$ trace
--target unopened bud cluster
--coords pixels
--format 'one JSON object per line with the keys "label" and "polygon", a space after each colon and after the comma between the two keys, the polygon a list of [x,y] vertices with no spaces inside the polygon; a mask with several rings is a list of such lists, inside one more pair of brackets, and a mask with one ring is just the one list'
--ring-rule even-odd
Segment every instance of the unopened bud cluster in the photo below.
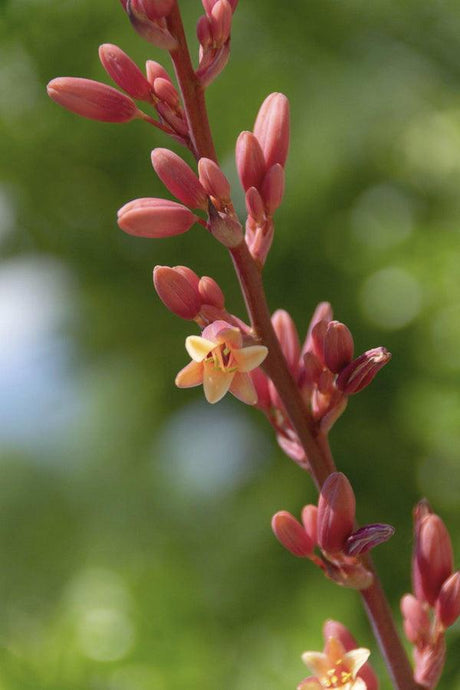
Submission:
{"label": "unopened bud cluster", "polygon": [[[318,506],[306,505],[302,511],[301,523],[287,511],[281,511],[275,514],[272,520],[272,528],[276,537],[284,547],[296,556],[309,559],[323,570],[326,576],[343,586],[364,590],[372,584],[372,574],[363,564],[359,557],[373,548],[389,539],[394,533],[394,527],[382,523],[370,524],[358,529],[354,529],[356,503],[354,493],[350,483],[343,473],[336,472],[329,475],[320,492]],[[320,558],[315,552],[316,547],[320,553]]]}
{"label": "unopened bud cluster", "polygon": [[453,549],[448,531],[442,519],[433,512],[426,501],[421,501],[414,510],[414,535],[415,541],[412,562],[413,593],[405,595],[401,601],[401,609],[404,619],[404,628],[407,639],[414,645],[415,679],[421,686],[431,689],[435,688],[443,669],[445,658],[445,630],[454,624],[460,616],[460,571],[454,571]]}
{"label": "unopened bud cluster", "polygon": [[[296,327],[288,312],[280,309],[273,314],[272,323],[291,372],[314,419],[321,431],[326,433],[346,408],[348,396],[359,392],[371,383],[378,372],[391,358],[391,354],[383,347],[373,348],[354,358],[354,345],[351,333],[343,323],[334,320],[331,305],[325,301],[317,306],[311,321],[302,347]],[[276,431],[279,444],[285,453],[299,464],[307,468],[308,461],[302,446],[289,420],[276,388],[258,371],[254,376],[259,399],[259,404]]]}

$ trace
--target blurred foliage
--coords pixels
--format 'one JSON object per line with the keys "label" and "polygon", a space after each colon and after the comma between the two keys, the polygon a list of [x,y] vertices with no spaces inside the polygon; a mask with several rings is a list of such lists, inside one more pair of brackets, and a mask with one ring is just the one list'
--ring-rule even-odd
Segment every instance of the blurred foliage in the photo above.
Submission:
{"label": "blurred foliage", "polygon": [[[281,550],[268,529],[271,515],[281,507],[296,513],[315,497],[310,481],[276,446],[263,419],[229,399],[209,410],[201,401],[201,391],[176,391],[172,379],[187,359],[182,344],[191,327],[166,313],[150,286],[153,264],[184,264],[220,280],[232,312],[245,314],[227,255],[200,228],[172,241],[147,241],[125,236],[115,227],[115,210],[132,197],[165,195],[149,164],[149,150],[170,143],[143,123],[110,126],[77,118],[46,99],[45,84],[56,75],[75,75],[107,81],[96,55],[99,43],[117,43],[141,65],[147,58],[166,59],[132,32],[119,4],[79,0],[2,0],[0,23],[0,237],[3,259],[0,269],[0,316],[2,343],[0,422],[0,502],[1,690],[175,690],[181,688],[244,690],[293,688],[305,674],[299,653],[321,647],[321,621],[330,616],[346,623],[362,643],[376,649],[357,596],[322,580],[318,572]],[[353,331],[358,351],[385,344],[394,358],[370,388],[355,398],[331,435],[338,466],[349,475],[357,490],[360,521],[388,521],[397,527],[396,536],[375,555],[396,615],[400,596],[410,588],[411,507],[424,494],[449,526],[459,556],[460,343],[460,16],[457,0],[309,0],[241,0],[235,16],[231,62],[208,94],[210,116],[223,167],[232,180],[240,209],[243,200],[236,183],[232,149],[239,131],[251,128],[259,105],[269,91],[285,91],[292,104],[292,142],[284,206],[278,211],[276,240],[265,270],[270,305],[289,309],[303,334],[316,302],[327,299]],[[439,690],[460,688],[459,626],[449,632],[449,658]],[[201,8],[199,1],[182,0],[184,14],[194,50],[193,28]],[[372,656],[385,688],[391,687],[377,652]]]}

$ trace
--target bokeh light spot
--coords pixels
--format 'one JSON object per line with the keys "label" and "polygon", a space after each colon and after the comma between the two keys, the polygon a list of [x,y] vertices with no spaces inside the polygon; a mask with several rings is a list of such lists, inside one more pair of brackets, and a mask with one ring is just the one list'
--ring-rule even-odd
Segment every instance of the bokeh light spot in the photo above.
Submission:
{"label": "bokeh light spot", "polygon": [[363,244],[374,250],[383,250],[396,245],[404,240],[411,234],[413,227],[413,209],[410,199],[395,187],[389,184],[382,184],[366,190],[358,199],[351,213],[351,226],[354,237]]}
{"label": "bokeh light spot", "polygon": [[370,276],[364,284],[361,293],[361,307],[365,315],[370,322],[383,329],[394,330],[404,327],[414,320],[421,310],[422,302],[421,288],[419,282],[408,272],[402,269],[394,267],[388,267]]}

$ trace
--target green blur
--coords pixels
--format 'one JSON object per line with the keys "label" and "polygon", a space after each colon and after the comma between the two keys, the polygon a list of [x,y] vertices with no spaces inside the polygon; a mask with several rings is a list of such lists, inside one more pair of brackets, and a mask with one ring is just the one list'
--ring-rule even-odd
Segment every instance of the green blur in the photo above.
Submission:
{"label": "green blur", "polygon": [[[172,381],[187,360],[183,340],[195,327],[169,314],[153,292],[152,266],[185,264],[220,281],[230,310],[244,318],[244,307],[227,253],[198,226],[184,236],[155,242],[126,236],[115,226],[116,209],[135,197],[167,195],[150,166],[150,149],[171,143],[146,123],[111,125],[80,119],[49,101],[44,86],[55,76],[84,76],[110,83],[96,56],[99,43],[116,43],[142,66],[148,57],[168,64],[164,55],[136,37],[118,2],[2,0],[0,7],[0,288],[33,284],[5,280],[19,268],[27,278],[39,266],[42,278],[57,276],[50,298],[61,312],[56,328],[57,348],[38,352],[30,374],[37,402],[16,435],[0,437],[0,690],[291,690],[308,672],[299,659],[302,651],[322,648],[321,627],[326,617],[341,620],[371,653],[384,690],[391,686],[356,594],[328,583],[313,566],[284,552],[270,531],[270,517],[281,508],[298,515],[303,505],[316,500],[310,478],[281,453],[264,418],[232,399],[207,408],[200,389],[177,391]],[[270,307],[289,309],[303,337],[315,304],[327,299],[354,334],[357,353],[384,344],[394,357],[369,388],[354,398],[330,434],[336,462],[356,487],[359,521],[395,524],[397,534],[374,555],[399,624],[399,597],[410,589],[411,509],[425,495],[450,528],[460,565],[460,14],[457,0],[287,0],[241,0],[235,15],[230,65],[208,91],[209,114],[222,166],[232,182],[238,206],[244,208],[234,167],[234,143],[240,130],[251,129],[260,103],[271,91],[284,91],[291,101],[292,131],[285,200],[277,213],[275,241],[264,272]],[[460,627],[448,632],[448,660],[439,690],[460,690]],[[194,26],[202,8],[199,0],[181,0],[192,47],[195,52]],[[57,380],[46,380],[48,403],[43,405],[37,377],[44,358]],[[28,293],[26,321],[45,306]],[[5,412],[15,384],[0,392]],[[15,310],[16,290],[0,300]],[[27,375],[18,368],[28,405]]]}

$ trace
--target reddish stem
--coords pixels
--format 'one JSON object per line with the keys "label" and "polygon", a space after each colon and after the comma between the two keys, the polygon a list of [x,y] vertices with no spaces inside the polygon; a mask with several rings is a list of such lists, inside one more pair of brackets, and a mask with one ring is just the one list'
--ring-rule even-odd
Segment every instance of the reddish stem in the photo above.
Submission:
{"label": "reddish stem", "polygon": [[[275,385],[310,463],[313,478],[319,490],[328,475],[336,469],[326,436],[318,431],[291,375],[272,325],[259,267],[252,257],[244,240],[240,245],[230,251],[256,337],[268,347],[269,353],[264,363],[265,370]],[[208,120],[203,88],[196,77],[191,61],[179,9],[177,3],[167,19],[168,29],[178,41],[178,47],[171,53],[187,119],[193,152],[196,158],[206,157],[218,162]],[[374,582],[369,588],[360,592],[366,610],[395,686],[396,690],[422,690],[414,681],[410,664],[396,630],[391,611],[379,579],[369,558],[364,561],[374,575]]]}

